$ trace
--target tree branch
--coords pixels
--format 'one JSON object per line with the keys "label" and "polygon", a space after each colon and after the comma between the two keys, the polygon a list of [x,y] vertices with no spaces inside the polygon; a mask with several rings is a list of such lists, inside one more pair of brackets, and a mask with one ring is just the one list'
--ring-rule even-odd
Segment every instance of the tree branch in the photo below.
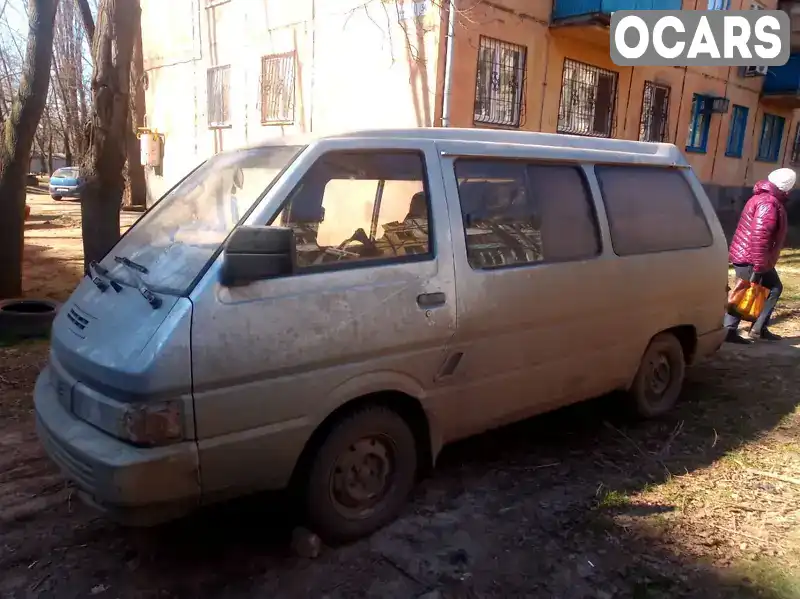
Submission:
{"label": "tree branch", "polygon": [[91,10],[87,0],[75,0],[77,6],[81,14],[81,18],[83,22],[84,30],[91,45],[94,39],[95,25]]}

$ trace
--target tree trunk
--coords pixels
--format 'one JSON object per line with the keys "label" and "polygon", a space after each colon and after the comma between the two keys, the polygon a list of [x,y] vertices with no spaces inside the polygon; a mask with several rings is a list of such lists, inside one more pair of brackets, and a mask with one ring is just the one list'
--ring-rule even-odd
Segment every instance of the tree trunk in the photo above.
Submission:
{"label": "tree trunk", "polygon": [[129,187],[129,201],[131,206],[139,208],[146,208],[146,184],[144,167],[141,163],[140,145],[137,135],[138,128],[144,126],[144,116],[146,112],[146,103],[145,92],[143,83],[144,75],[141,30],[141,10],[139,10],[136,22],[136,28],[131,69],[131,78],[132,92],[130,108],[130,121],[127,139],[127,179]]}
{"label": "tree trunk", "polygon": [[46,104],[50,75],[53,46],[54,23],[58,0],[28,0],[29,27],[25,63],[19,88],[4,128],[4,134],[0,148],[0,254],[3,258],[3,266],[0,270],[0,298],[19,297],[22,292],[22,266],[24,242],[24,221],[26,190],[26,177],[29,169],[31,148],[36,130]]}
{"label": "tree trunk", "polygon": [[129,129],[130,74],[136,24],[140,9],[138,0],[101,0],[93,41],[93,54],[94,70],[91,84],[93,100],[89,123],[88,146],[82,167],[87,182],[82,194],[82,230],[84,250],[84,268],[92,261],[100,261],[117,242],[120,235],[120,212],[124,187],[123,172],[127,154],[126,140]]}
{"label": "tree trunk", "polygon": [[[30,163],[29,172],[42,172],[45,168],[46,151],[45,142],[45,137],[43,132],[41,135],[35,137],[34,148],[38,145],[39,151],[38,170],[34,171],[33,167],[34,165]],[[27,182],[26,187],[27,189]],[[33,158],[33,152],[32,155]]]}
{"label": "tree trunk", "polygon": [[73,156],[69,140],[69,136],[65,130],[63,137],[65,153],[65,166],[73,166]]}
{"label": "tree trunk", "polygon": [[53,166],[53,135],[51,129],[49,136],[49,140],[47,154],[47,158],[48,164],[47,162],[48,169],[47,174],[51,176],[54,171]]}

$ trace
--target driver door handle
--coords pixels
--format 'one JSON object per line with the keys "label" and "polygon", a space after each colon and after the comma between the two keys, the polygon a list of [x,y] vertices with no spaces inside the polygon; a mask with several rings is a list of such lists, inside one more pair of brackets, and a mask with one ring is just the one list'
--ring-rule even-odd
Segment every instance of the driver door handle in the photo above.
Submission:
{"label": "driver door handle", "polygon": [[442,292],[435,292],[433,293],[426,293],[418,295],[417,300],[417,304],[422,308],[429,308],[444,305],[446,302],[446,295]]}

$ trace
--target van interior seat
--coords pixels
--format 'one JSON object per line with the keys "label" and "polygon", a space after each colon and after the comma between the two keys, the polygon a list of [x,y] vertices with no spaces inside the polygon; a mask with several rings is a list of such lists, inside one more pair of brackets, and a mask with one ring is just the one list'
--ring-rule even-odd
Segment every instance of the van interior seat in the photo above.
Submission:
{"label": "van interior seat", "polygon": [[423,190],[414,194],[411,199],[408,212],[404,220],[415,219],[427,219],[428,217],[427,195]]}

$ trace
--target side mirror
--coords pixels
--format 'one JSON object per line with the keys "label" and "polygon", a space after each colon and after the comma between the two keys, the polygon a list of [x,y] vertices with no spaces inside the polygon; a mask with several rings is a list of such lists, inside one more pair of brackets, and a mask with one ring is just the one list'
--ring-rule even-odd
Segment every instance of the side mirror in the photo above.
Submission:
{"label": "side mirror", "polygon": [[244,286],[254,282],[293,274],[295,267],[295,240],[293,228],[285,227],[245,227],[236,228],[226,243],[223,254],[223,259],[220,275],[220,283],[227,287]]}

